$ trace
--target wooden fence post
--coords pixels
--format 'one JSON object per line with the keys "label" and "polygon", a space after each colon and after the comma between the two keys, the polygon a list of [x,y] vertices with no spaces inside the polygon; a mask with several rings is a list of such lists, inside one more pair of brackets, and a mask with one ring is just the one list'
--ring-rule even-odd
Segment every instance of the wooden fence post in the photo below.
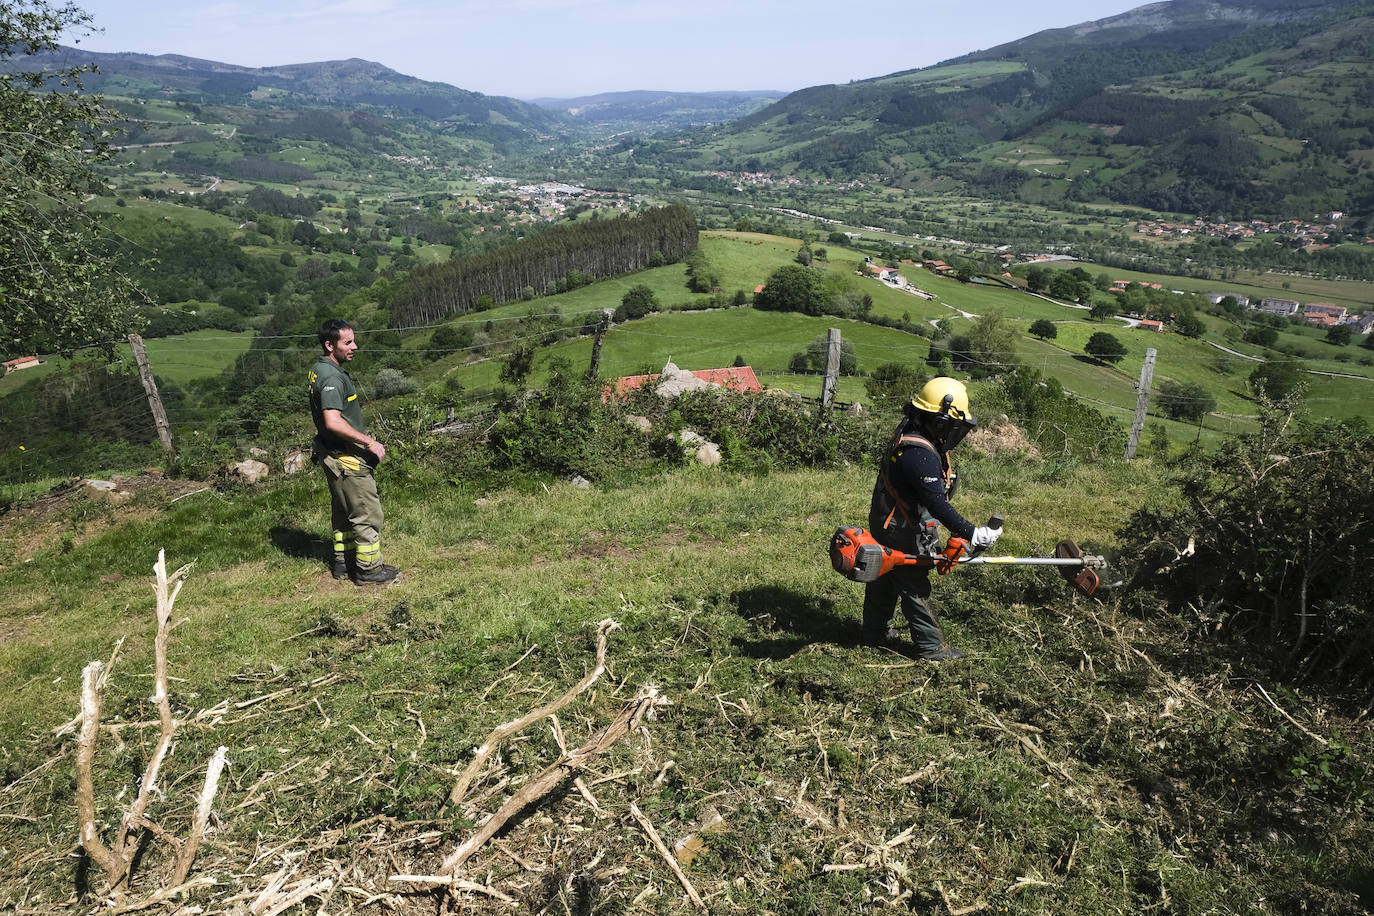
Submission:
{"label": "wooden fence post", "polygon": [[841,331],[837,328],[829,328],[828,341],[827,360],[822,393],[822,412],[828,414],[831,409],[833,402],[840,369],[841,347]]}
{"label": "wooden fence post", "polygon": [[599,368],[603,339],[610,325],[615,310],[607,308],[602,310],[602,314],[596,330],[588,375],[589,379],[596,379],[599,374]]}
{"label": "wooden fence post", "polygon": [[1156,349],[1147,349],[1138,385],[1138,397],[1130,435],[1125,453],[1125,459],[1130,460],[1134,458],[1145,420],[1147,410],[1156,354]]}
{"label": "wooden fence post", "polygon": [[169,460],[175,459],[176,455],[172,439],[169,423],[153,377],[142,338],[137,334],[129,334],[128,337],[139,372],[142,385],[146,393],[161,445]]}

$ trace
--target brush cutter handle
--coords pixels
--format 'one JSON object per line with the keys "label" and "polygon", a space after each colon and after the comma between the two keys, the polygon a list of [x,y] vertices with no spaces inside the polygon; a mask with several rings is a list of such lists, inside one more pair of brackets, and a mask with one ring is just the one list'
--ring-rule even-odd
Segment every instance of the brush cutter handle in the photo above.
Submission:
{"label": "brush cutter handle", "polygon": [[1034,557],[993,556],[962,557],[956,561],[960,565],[1018,565],[1090,568],[1102,568],[1107,565],[1104,556],[1085,555],[1076,558]]}
{"label": "brush cutter handle", "polygon": [[963,556],[969,544],[964,538],[951,537],[947,542],[944,550],[935,557],[935,567],[938,573],[942,575],[948,574],[959,561],[969,559]]}

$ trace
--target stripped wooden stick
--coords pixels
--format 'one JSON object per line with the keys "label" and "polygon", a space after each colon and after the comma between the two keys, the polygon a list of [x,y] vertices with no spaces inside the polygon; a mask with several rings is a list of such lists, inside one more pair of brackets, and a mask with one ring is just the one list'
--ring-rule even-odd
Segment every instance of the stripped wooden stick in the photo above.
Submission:
{"label": "stripped wooden stick", "polygon": [[99,688],[103,663],[94,660],[83,669],[81,708],[81,723],[76,760],[77,781],[76,798],[81,843],[86,852],[99,866],[112,886],[125,869],[122,858],[100,841],[95,822],[94,791],[92,769],[99,728],[102,695]]}
{"label": "stripped wooden stick", "polygon": [[442,864],[440,872],[444,874],[452,873],[515,815],[526,806],[544,796],[569,774],[585,766],[588,760],[611,747],[616,741],[638,729],[644,717],[664,702],[655,688],[650,687],[642,690],[617,716],[605,729],[582,746],[564,755],[528,782],[493,815],[482,826],[475,834],[458,847]]}
{"label": "stripped wooden stick", "polygon": [[620,626],[614,620],[606,619],[598,623],[597,638],[596,663],[593,669],[574,687],[558,699],[494,729],[481,746],[477,748],[475,755],[459,777],[449,795],[449,803],[456,805],[461,803],[473,781],[480,773],[487,760],[505,738],[522,730],[538,720],[557,712],[590,687],[605,672],[606,662],[607,635]]}
{"label": "stripped wooden stick", "polygon": [[206,778],[193,819],[190,836],[179,853],[176,867],[170,882],[174,885],[178,885],[185,881],[204,835],[222,772],[225,766],[228,748],[221,745],[207,766]]}
{"label": "stripped wooden stick", "polygon": [[650,839],[653,845],[677,877],[695,906],[702,910],[707,908],[692,884],[664,843],[651,822],[633,802],[629,809],[631,814],[638,822]]}

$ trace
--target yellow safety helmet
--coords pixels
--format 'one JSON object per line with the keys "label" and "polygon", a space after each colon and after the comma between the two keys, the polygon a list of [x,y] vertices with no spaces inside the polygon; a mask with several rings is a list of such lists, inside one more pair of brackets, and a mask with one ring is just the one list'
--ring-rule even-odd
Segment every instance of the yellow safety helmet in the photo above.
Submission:
{"label": "yellow safety helmet", "polygon": [[946,377],[938,377],[929,381],[911,401],[911,406],[916,409],[934,415],[946,415],[959,420],[971,420],[967,391],[963,383],[955,379]]}
{"label": "yellow safety helmet", "polygon": [[976,419],[970,412],[966,388],[959,380],[946,377],[938,377],[929,381],[911,401],[910,408],[932,439],[938,441],[943,450],[948,451],[958,446],[962,441],[977,425]]}

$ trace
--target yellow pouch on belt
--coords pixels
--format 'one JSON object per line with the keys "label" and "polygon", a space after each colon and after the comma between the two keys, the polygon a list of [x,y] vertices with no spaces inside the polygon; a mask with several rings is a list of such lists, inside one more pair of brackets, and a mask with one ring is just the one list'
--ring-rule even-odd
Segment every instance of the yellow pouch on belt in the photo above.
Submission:
{"label": "yellow pouch on belt", "polygon": [[355,456],[349,455],[339,455],[335,458],[346,471],[355,473],[363,469],[363,463],[361,459]]}

